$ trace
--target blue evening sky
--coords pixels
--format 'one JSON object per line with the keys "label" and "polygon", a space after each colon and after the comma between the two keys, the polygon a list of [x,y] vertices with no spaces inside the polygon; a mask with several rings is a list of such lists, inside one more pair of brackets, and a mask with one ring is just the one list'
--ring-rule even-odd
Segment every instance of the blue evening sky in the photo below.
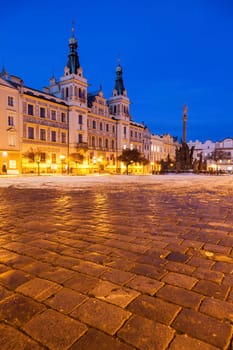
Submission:
{"label": "blue evening sky", "polygon": [[145,123],[154,134],[169,133],[180,138],[182,134],[182,112],[184,103],[188,105],[187,140],[221,140],[226,137],[233,137],[233,0],[137,0],[97,1],[89,0],[57,1],[43,0],[39,1],[19,0],[8,1],[2,0],[1,5],[0,36],[0,69],[2,64],[10,74],[20,76],[26,85],[40,90],[49,83],[49,79],[53,74],[58,78],[62,75],[68,53],[68,40],[71,35],[72,18],[75,22],[75,34],[79,44],[78,51],[84,74],[90,85],[89,90],[97,90],[102,83],[105,98],[111,95],[115,80],[115,70],[119,55],[122,63],[124,81],[131,103],[131,115],[135,121]]}

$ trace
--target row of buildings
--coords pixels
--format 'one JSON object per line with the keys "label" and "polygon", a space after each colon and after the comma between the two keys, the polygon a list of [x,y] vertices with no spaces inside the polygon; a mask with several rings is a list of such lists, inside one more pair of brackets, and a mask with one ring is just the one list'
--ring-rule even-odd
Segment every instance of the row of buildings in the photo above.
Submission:
{"label": "row of buildings", "polygon": [[145,124],[134,122],[130,114],[130,101],[124,86],[122,66],[117,64],[115,83],[111,98],[105,99],[101,86],[96,93],[88,93],[88,83],[83,74],[83,70],[80,64],[78,52],[78,43],[72,27],[72,35],[69,41],[68,61],[64,69],[64,74],[58,81],[54,76],[50,80],[49,86],[40,91],[24,85],[23,80],[10,74],[3,68],[0,74],[0,173],[15,174],[23,173],[54,174],[62,173],[81,174],[86,174],[98,172],[119,173],[124,173],[126,167],[117,159],[124,149],[138,149],[149,161],[147,167],[140,164],[132,164],[131,171],[137,174],[160,171],[160,161],[167,158],[174,159],[177,142],[173,137],[167,134],[162,136],[152,134]]}
{"label": "row of buildings", "polygon": [[[86,174],[103,172],[112,173],[125,173],[125,165],[117,159],[121,154],[123,149],[136,149],[142,153],[148,161],[147,166],[133,163],[129,170],[136,174],[160,172],[162,161],[170,160],[170,170],[175,160],[176,151],[179,146],[177,139],[168,134],[161,136],[152,134],[144,123],[138,123],[134,121],[130,113],[130,101],[124,85],[122,67],[119,62],[116,69],[115,85],[110,98],[106,99],[103,94],[102,88],[92,94],[88,92],[88,83],[83,74],[83,70],[80,64],[78,52],[78,43],[72,27],[72,33],[69,43],[68,61],[64,69],[64,75],[58,80],[54,77],[50,78],[49,86],[40,91],[24,85],[23,80],[10,74],[3,68],[0,74],[0,174],[25,174],[29,173],[42,174]],[[209,141],[202,143],[198,141],[187,143],[190,149],[194,146],[193,159],[199,162],[205,163],[205,170],[233,172],[233,139],[229,138],[217,143]],[[187,108],[185,106],[183,117],[183,141],[186,141]]]}
{"label": "row of buildings", "polygon": [[233,138],[226,138],[221,141],[213,142],[210,140],[203,142],[196,140],[195,142],[191,141],[187,142],[190,149],[193,147],[194,149],[193,155],[193,159],[198,162],[202,159],[203,169],[212,172],[216,172],[233,173]]}

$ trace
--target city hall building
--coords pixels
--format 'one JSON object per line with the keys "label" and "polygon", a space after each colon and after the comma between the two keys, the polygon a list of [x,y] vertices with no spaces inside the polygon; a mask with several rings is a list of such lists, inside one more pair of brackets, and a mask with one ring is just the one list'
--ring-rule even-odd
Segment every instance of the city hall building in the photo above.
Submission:
{"label": "city hall building", "polygon": [[124,84],[122,67],[119,62],[116,68],[115,84],[111,98],[105,99],[101,86],[96,93],[88,93],[87,89],[88,85],[87,79],[84,77],[77,50],[78,43],[72,28],[72,35],[69,41],[68,61],[64,69],[64,74],[58,81],[52,76],[49,86],[41,91],[25,86],[23,80],[15,76],[9,75],[3,67],[0,77],[0,174],[15,174],[26,173],[43,174],[85,174],[105,172],[110,173],[125,173],[125,166],[118,159],[123,149],[136,149],[143,154],[149,160],[147,167],[140,164],[132,164],[131,171],[136,174],[149,173],[155,170],[160,171],[160,161],[169,155],[171,159],[174,159],[177,144],[170,135],[159,136],[153,135],[145,125],[133,121],[130,114],[130,102]]}

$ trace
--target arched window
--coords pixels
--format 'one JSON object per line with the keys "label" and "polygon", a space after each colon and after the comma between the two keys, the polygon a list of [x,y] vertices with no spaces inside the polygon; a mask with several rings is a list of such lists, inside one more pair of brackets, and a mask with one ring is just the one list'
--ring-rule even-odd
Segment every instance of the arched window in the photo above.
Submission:
{"label": "arched window", "polygon": [[64,97],[68,98],[69,96],[69,90],[67,86],[66,89],[66,96]]}

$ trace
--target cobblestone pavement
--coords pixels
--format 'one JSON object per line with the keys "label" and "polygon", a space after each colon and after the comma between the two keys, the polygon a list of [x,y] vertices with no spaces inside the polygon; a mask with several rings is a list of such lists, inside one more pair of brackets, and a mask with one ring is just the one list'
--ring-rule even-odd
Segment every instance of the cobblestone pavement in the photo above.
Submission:
{"label": "cobblestone pavement", "polygon": [[95,188],[65,189],[50,189],[0,188],[0,244],[0,350],[39,350],[43,349],[60,350],[166,350],[232,350],[233,294],[233,188],[229,186],[219,186],[212,189],[194,188],[188,184],[171,187],[153,184],[125,184],[108,186],[103,184]]}

